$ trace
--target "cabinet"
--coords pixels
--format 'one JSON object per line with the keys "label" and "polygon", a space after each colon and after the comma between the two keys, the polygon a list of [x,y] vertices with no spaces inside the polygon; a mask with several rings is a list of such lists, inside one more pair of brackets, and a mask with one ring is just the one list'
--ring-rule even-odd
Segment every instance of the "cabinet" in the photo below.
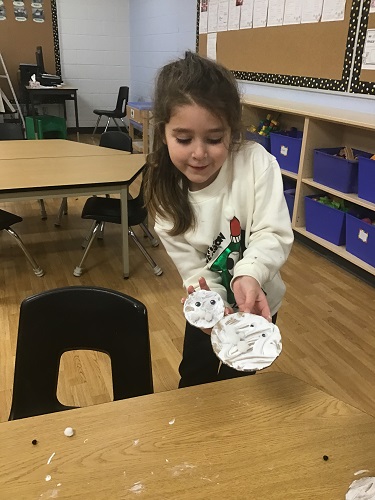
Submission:
{"label": "cabinet", "polygon": [[269,98],[246,95],[242,98],[243,120],[246,126],[253,124],[257,125],[270,112],[273,118],[278,118],[283,128],[296,127],[303,132],[302,146],[298,174],[282,169],[282,176],[296,181],[296,191],[292,222],[293,230],[343,258],[353,264],[375,276],[375,268],[348,252],[344,246],[337,246],[307,231],[305,225],[305,196],[321,193],[327,193],[348,201],[372,211],[375,219],[375,204],[360,198],[355,193],[343,193],[330,187],[318,183],[313,180],[313,153],[315,148],[330,148],[348,146],[352,148],[375,153],[375,117],[369,114],[352,112],[333,108],[322,107],[273,99]]}
{"label": "cabinet", "polygon": [[[150,138],[151,126],[152,106],[152,102],[128,102],[127,107],[127,115],[129,119],[129,134],[133,141],[133,150],[137,152],[141,152],[146,155],[151,151]],[[142,139],[139,141],[135,140],[134,129],[136,129],[142,133]]]}

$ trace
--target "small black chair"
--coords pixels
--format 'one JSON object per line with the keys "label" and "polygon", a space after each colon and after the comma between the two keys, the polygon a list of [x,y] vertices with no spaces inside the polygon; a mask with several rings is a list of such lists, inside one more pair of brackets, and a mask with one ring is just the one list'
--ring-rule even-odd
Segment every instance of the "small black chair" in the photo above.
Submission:
{"label": "small black chair", "polygon": [[22,217],[6,211],[0,209],[0,230],[3,230],[15,239],[17,243],[25,255],[27,259],[31,265],[36,276],[41,277],[44,275],[44,272],[36,262],[27,249],[24,244],[20,237],[11,227],[13,225],[22,221]]}
{"label": "small black chair", "polygon": [[97,129],[102,116],[108,117],[107,123],[104,132],[106,132],[109,125],[111,119],[113,120],[117,127],[119,131],[122,131],[116,119],[120,119],[124,126],[127,132],[127,128],[123,119],[126,115],[127,110],[126,109],[127,104],[129,95],[129,87],[123,86],[119,88],[116,106],[114,110],[110,110],[96,109],[93,110],[94,114],[98,115],[97,122],[92,135],[95,135]]}
{"label": "small black chair", "polygon": [[61,288],[45,291],[26,299],[21,303],[16,354],[12,403],[9,420],[23,418],[75,408],[60,403],[56,396],[60,359],[65,351],[84,349],[100,351],[108,354],[111,358],[112,376],[114,400],[129,398],[152,393],[153,387],[147,309],[141,302],[117,291],[98,287],[78,287]]}

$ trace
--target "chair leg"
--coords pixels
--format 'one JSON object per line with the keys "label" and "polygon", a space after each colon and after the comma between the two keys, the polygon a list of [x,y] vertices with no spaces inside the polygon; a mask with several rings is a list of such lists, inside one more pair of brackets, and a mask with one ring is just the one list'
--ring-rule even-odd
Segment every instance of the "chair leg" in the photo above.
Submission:
{"label": "chair leg", "polygon": [[62,199],[57,218],[54,224],[56,227],[60,227],[61,223],[62,216],[67,214],[67,199],[66,197]]}
{"label": "chair leg", "polygon": [[92,234],[97,223],[98,222],[94,221],[93,222],[90,228],[90,229],[84,239],[81,244],[81,246],[84,250],[87,247],[88,243],[90,240]]}
{"label": "chair leg", "polygon": [[120,119],[123,124],[127,134],[129,134],[129,131],[127,126],[123,119],[124,118],[120,118]]}
{"label": "chair leg", "polygon": [[47,215],[45,207],[45,204],[43,199],[39,199],[38,201],[40,206],[41,214],[41,218],[42,220],[46,220],[47,219]]}
{"label": "chair leg", "polygon": [[119,125],[117,119],[115,118],[113,118],[113,120],[117,127],[120,132],[124,132],[123,131]]}
{"label": "chair leg", "polygon": [[97,121],[92,135],[94,136],[98,127],[99,123],[101,119],[102,115],[99,115]]}
{"label": "chair leg", "polygon": [[159,246],[159,242],[153,235],[149,230],[147,226],[143,223],[140,223],[139,225],[142,229],[145,235],[145,236],[149,238],[152,246],[155,247]]}
{"label": "chair leg", "polygon": [[99,231],[98,229],[98,234],[97,238],[102,240],[104,238],[104,234],[105,222],[102,221],[100,224]]}
{"label": "chair leg", "polygon": [[107,132],[108,127],[110,122],[110,117],[109,117],[105,128],[104,133]]}
{"label": "chair leg", "polygon": [[18,234],[11,228],[5,228],[5,231],[10,235],[15,238],[20,248],[21,248],[32,267],[35,275],[41,278],[44,274],[44,272],[36,262],[27,249]]}
{"label": "chair leg", "polygon": [[90,236],[90,238],[86,247],[84,253],[80,262],[78,266],[76,266],[73,272],[73,276],[79,277],[82,275],[83,269],[83,265],[89,251],[94,241],[100,226],[100,221],[96,221]]}
{"label": "chair leg", "polygon": [[128,233],[131,237],[149,263],[153,269],[155,275],[161,275],[163,272],[161,268],[159,267],[146,250],[140,242],[136,235],[131,227],[130,228],[129,226]]}

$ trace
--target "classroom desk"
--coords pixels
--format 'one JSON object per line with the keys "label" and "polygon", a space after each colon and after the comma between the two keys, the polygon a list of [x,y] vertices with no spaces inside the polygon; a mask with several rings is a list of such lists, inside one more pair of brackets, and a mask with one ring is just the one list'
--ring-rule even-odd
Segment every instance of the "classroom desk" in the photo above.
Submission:
{"label": "classroom desk", "polygon": [[[114,499],[137,498],[159,500],[225,499],[268,500],[343,500],[351,482],[356,478],[375,474],[375,419],[291,376],[277,373],[264,373],[258,375],[156,394],[0,424],[0,498],[34,499],[38,498],[79,499]],[[74,427],[75,435],[69,438],[62,433],[67,426]],[[354,476],[361,469],[368,469],[369,473]]]}
{"label": "classroom desk", "polygon": [[31,111],[34,121],[34,129],[36,134],[36,125],[35,120],[36,116],[35,111],[35,105],[42,102],[49,101],[57,103],[63,103],[64,109],[64,118],[67,119],[66,106],[66,100],[74,100],[75,119],[77,140],[79,140],[79,118],[78,114],[77,91],[79,89],[63,84],[58,87],[45,87],[35,88],[28,86],[25,87],[26,93],[26,102],[27,114],[29,115],[31,104]]}
{"label": "classroom desk", "polygon": [[10,201],[62,197],[120,193],[122,212],[122,249],[123,271],[124,278],[129,276],[129,266],[127,209],[128,187],[140,173],[145,162],[145,155],[132,155],[127,152],[65,140],[52,140],[24,141],[2,141],[0,151],[0,201]]}

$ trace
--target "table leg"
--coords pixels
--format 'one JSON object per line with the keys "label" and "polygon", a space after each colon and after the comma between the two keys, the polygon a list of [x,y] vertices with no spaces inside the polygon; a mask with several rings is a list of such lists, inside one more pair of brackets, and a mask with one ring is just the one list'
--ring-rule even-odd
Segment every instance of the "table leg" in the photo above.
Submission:
{"label": "table leg", "polygon": [[122,225],[121,223],[122,231],[122,248],[123,270],[123,278],[129,278],[129,258],[128,225],[128,206],[127,202],[128,198],[128,186],[126,186],[120,191],[121,201],[121,217]]}
{"label": "table leg", "polygon": [[35,109],[35,105],[33,93],[31,92],[30,96],[32,115],[33,119],[34,131],[34,135],[35,139],[39,139],[37,129],[36,116]]}
{"label": "table leg", "polygon": [[76,128],[77,142],[79,142],[79,126],[78,109],[77,96],[77,92],[75,92],[74,95],[74,104],[75,112]]}

